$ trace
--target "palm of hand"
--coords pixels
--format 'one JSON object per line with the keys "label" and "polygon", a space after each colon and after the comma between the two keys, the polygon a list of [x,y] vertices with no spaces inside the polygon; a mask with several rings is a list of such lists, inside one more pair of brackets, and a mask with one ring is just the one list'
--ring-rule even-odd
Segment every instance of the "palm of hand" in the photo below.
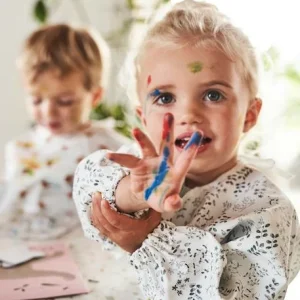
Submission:
{"label": "palm of hand", "polygon": [[191,163],[196,153],[202,137],[198,132],[195,132],[186,146],[179,156],[174,164],[173,159],[174,143],[173,134],[174,120],[171,114],[167,113],[164,118],[161,146],[158,154],[148,136],[138,129],[135,129],[133,133],[142,150],[143,158],[140,159],[134,156],[126,154],[119,154],[113,153],[109,154],[109,158],[118,163],[130,169],[130,188],[133,201],[141,202],[146,200],[150,207],[159,212],[168,211],[174,211],[179,209],[182,205],[182,201],[179,195],[184,179]]}

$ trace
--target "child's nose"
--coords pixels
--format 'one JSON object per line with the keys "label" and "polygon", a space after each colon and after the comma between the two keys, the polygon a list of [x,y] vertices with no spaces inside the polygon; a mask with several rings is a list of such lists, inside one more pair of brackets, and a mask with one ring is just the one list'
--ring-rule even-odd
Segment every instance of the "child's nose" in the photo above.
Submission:
{"label": "child's nose", "polygon": [[179,110],[177,120],[178,120],[180,125],[184,125],[199,124],[203,123],[204,117],[204,112],[199,105],[199,103],[189,103],[182,105]]}
{"label": "child's nose", "polygon": [[44,109],[44,113],[46,117],[50,118],[55,117],[57,116],[57,112],[56,105],[51,101],[47,101],[47,102]]}

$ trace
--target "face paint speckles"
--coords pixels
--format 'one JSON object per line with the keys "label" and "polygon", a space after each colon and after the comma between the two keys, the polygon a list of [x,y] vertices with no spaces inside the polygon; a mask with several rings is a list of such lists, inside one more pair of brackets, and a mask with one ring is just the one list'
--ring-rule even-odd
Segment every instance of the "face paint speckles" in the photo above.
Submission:
{"label": "face paint speckles", "polygon": [[152,98],[157,97],[162,94],[161,93],[158,89],[153,90],[151,93],[149,93],[146,98],[146,99],[143,104],[143,110],[144,114],[145,114],[149,113],[147,111],[147,103],[149,103],[148,100]]}
{"label": "face paint speckles", "polygon": [[203,67],[203,65],[200,61],[196,61],[196,62],[189,63],[187,66],[190,71],[190,72],[195,73],[197,73],[201,71]]}
{"label": "face paint speckles", "polygon": [[156,97],[160,95],[162,93],[157,89],[154,90],[154,91],[150,93],[148,97],[150,96],[151,97]]}
{"label": "face paint speckles", "polygon": [[147,79],[147,86],[149,86],[150,85],[152,80],[151,75],[149,75]]}

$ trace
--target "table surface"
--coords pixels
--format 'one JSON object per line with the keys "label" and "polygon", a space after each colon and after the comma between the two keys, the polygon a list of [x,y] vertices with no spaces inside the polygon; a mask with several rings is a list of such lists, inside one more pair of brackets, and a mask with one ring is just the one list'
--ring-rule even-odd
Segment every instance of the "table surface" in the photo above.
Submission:
{"label": "table surface", "polygon": [[[84,237],[83,233],[80,227],[78,227],[72,232],[60,239],[68,245],[75,261],[79,268],[85,282],[90,291],[88,294],[69,296],[50,299],[59,300],[140,300],[144,299],[139,289],[136,273],[129,262],[129,257],[125,254],[117,259],[112,252],[102,250],[101,244],[90,240]],[[289,287],[285,300],[299,300],[300,273],[299,273]]]}
{"label": "table surface", "polygon": [[81,228],[78,228],[60,240],[64,241],[69,246],[74,259],[78,266],[87,285],[91,292],[87,294],[68,297],[55,298],[59,300],[73,299],[80,300],[143,300],[143,297],[139,289],[136,273],[130,264],[127,254],[117,258],[110,252],[102,250],[101,245],[84,237]]}

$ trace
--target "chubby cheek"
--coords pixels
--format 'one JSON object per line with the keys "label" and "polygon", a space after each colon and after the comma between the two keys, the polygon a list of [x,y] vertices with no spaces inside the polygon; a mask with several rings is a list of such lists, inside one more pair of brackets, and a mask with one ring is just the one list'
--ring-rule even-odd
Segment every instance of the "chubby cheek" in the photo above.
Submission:
{"label": "chubby cheek", "polygon": [[216,129],[214,131],[219,135],[219,139],[217,139],[223,142],[218,144],[218,146],[223,149],[223,151],[229,150],[237,147],[243,131],[243,126],[244,118],[241,113],[239,115],[232,118],[225,119],[221,122],[216,125]]}
{"label": "chubby cheek", "polygon": [[28,104],[27,109],[32,120],[37,123],[41,123],[42,119],[42,114],[41,110],[37,107],[30,105],[29,106]]}
{"label": "chubby cheek", "polygon": [[150,138],[156,149],[157,148],[158,148],[160,144],[161,138],[161,128],[158,126],[154,127],[153,125],[151,126],[149,122],[146,127],[146,132]]}
{"label": "chubby cheek", "polygon": [[83,107],[80,106],[82,105],[74,105],[73,107],[62,109],[60,115],[61,113],[61,117],[70,125],[81,123],[83,118]]}
{"label": "chubby cheek", "polygon": [[157,116],[157,114],[155,118],[151,118],[151,117],[146,118],[146,123],[144,124],[146,132],[150,138],[156,149],[158,150],[159,146],[160,146],[162,134],[163,124],[163,115],[161,116]]}

